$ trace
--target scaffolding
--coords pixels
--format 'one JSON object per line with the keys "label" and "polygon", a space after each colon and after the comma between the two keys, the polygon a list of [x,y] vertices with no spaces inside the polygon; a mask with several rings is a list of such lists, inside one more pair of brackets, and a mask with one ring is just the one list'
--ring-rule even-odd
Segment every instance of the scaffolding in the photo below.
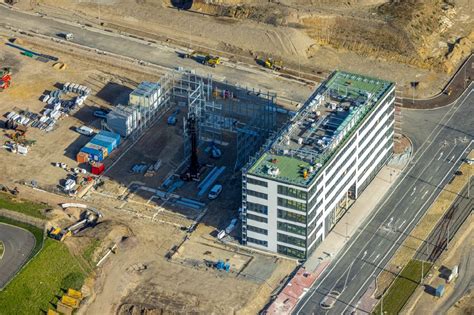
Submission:
{"label": "scaffolding", "polygon": [[224,133],[231,133],[236,134],[236,158],[233,171],[238,171],[261,146],[274,130],[276,125],[276,107],[275,102],[276,94],[238,87],[225,83],[215,83],[210,75],[205,77],[196,75],[193,71],[175,71],[174,81],[171,98],[172,102],[178,106],[187,108],[187,116],[183,118],[184,152],[184,160],[190,159],[190,142],[187,123],[188,118],[193,114],[197,122],[196,131],[199,139],[198,146],[208,143],[216,144],[224,144],[223,137]]}

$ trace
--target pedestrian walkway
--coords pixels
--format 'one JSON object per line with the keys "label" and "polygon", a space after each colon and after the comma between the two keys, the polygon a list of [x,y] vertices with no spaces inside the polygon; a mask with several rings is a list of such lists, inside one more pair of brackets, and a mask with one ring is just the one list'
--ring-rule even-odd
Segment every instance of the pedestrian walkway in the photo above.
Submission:
{"label": "pedestrian walkway", "polygon": [[312,255],[307,260],[304,265],[308,271],[312,271],[316,269],[321,262],[331,261],[341,250],[350,238],[358,231],[362,224],[373,211],[384,196],[389,191],[393,184],[399,176],[402,170],[409,161],[410,151],[407,151],[400,155],[396,155],[391,159],[387,165],[382,168],[374,179],[365,190],[353,204],[320,245],[316,249]]}

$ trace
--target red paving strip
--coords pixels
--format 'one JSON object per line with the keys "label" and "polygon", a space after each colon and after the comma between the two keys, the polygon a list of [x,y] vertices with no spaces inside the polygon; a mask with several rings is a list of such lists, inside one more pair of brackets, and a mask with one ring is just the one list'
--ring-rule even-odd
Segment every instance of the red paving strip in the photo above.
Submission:
{"label": "red paving strip", "polygon": [[266,314],[291,314],[291,312],[299,301],[308,291],[315,282],[330,263],[330,261],[326,261],[319,264],[313,273],[307,272],[305,267],[300,267],[296,274],[279,294],[269,307],[269,308],[262,313]]}
{"label": "red paving strip", "polygon": [[369,286],[368,288],[362,297],[356,305],[356,312],[359,314],[371,314],[372,312],[375,308],[379,300],[377,300],[374,296],[376,290],[375,281],[373,281]]}

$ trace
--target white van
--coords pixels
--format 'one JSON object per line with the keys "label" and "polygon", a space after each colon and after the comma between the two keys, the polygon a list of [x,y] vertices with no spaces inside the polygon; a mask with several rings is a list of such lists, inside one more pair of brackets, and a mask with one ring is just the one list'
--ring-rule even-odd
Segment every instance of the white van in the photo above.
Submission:
{"label": "white van", "polygon": [[217,184],[213,186],[208,195],[208,198],[212,200],[216,199],[218,196],[222,191],[222,185],[218,184]]}
{"label": "white van", "polygon": [[78,133],[88,136],[92,136],[94,134],[94,130],[93,129],[86,126],[80,126],[82,127],[77,127],[76,130]]}

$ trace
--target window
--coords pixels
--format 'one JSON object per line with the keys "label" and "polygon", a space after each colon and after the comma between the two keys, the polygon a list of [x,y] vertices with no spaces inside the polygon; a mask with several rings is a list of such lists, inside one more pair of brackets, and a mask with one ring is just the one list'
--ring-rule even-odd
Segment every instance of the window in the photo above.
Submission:
{"label": "window", "polygon": [[298,226],[293,224],[281,222],[278,222],[277,226],[279,230],[280,230],[296,234],[304,236],[306,235],[306,228],[304,227]]}
{"label": "window", "polygon": [[294,188],[288,187],[286,186],[278,185],[278,193],[284,195],[300,199],[306,200],[307,196],[307,192]]}
{"label": "window", "polygon": [[285,243],[290,244],[301,247],[305,247],[305,240],[297,237],[290,236],[285,234],[277,233],[277,240]]}
{"label": "window", "polygon": [[248,219],[260,222],[266,223],[268,222],[267,218],[251,214],[247,214],[247,219]]}
{"label": "window", "polygon": [[254,238],[248,237],[247,239],[247,243],[248,242],[267,247],[268,246],[268,242],[263,240],[259,240]]}
{"label": "window", "polygon": [[264,205],[259,204],[257,203],[247,202],[247,210],[249,210],[255,212],[261,213],[267,215],[268,213],[268,207]]}
{"label": "window", "polygon": [[249,225],[247,225],[247,230],[266,235],[268,235],[268,231],[265,229],[260,228]]}
{"label": "window", "polygon": [[283,210],[279,209],[278,210],[278,218],[300,223],[306,223],[306,216],[304,215],[298,214]]}
{"label": "window", "polygon": [[295,249],[287,247],[282,245],[278,245],[277,248],[278,253],[284,254],[285,255],[303,259],[305,258],[305,251]]}
{"label": "window", "polygon": [[306,204],[304,203],[299,202],[278,197],[278,205],[296,210],[305,212],[306,210]]}
{"label": "window", "polygon": [[251,190],[247,190],[247,195],[249,195],[253,196],[267,200],[268,198],[267,194],[259,192],[258,192]]}
{"label": "window", "polygon": [[247,184],[248,183],[261,186],[266,187],[268,187],[268,183],[264,181],[256,180],[258,179],[250,178],[248,176],[247,180]]}

